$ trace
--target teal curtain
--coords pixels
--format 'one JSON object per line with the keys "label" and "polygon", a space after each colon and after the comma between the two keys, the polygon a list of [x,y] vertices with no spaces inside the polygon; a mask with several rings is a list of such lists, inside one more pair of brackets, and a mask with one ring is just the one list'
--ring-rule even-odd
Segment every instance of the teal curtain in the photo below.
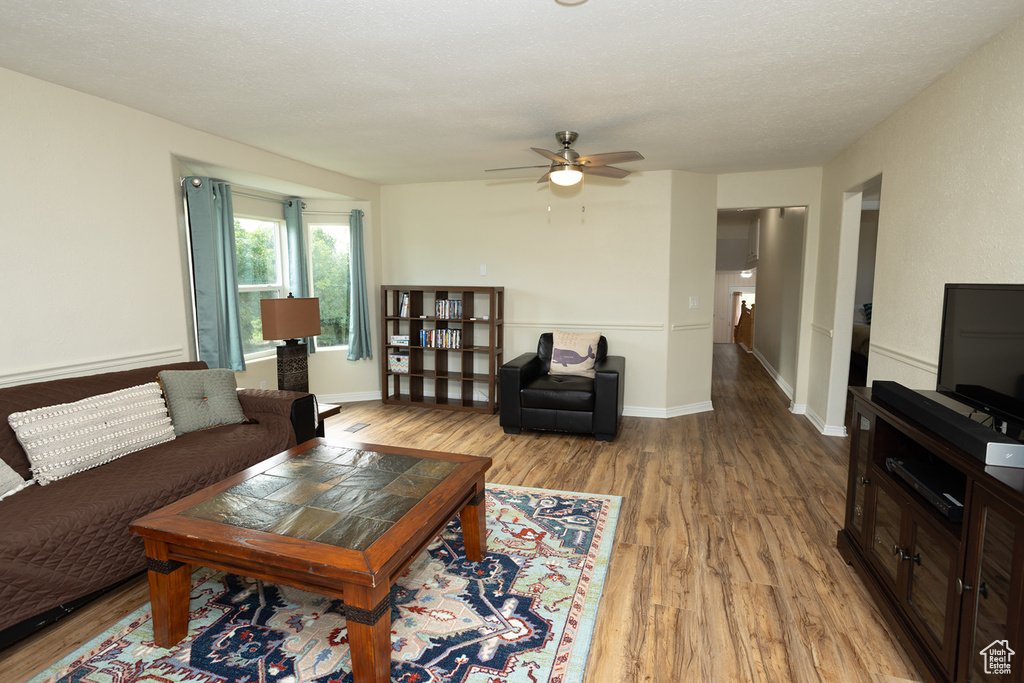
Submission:
{"label": "teal curtain", "polygon": [[234,223],[230,185],[204,177],[190,177],[185,179],[193,273],[199,358],[213,368],[229,368],[238,372],[246,368],[241,337],[234,232]]}
{"label": "teal curtain", "polygon": [[350,219],[350,324],[348,360],[372,359],[372,352],[369,311],[365,266],[363,228],[362,222],[363,214],[362,210],[352,210]]}
{"label": "teal curtain", "polygon": [[[300,198],[292,197],[284,202],[284,213],[286,228],[287,249],[289,280],[289,292],[296,298],[310,297],[310,278],[308,258],[302,220],[302,209],[304,205]],[[305,338],[307,353],[315,353],[314,338]]]}

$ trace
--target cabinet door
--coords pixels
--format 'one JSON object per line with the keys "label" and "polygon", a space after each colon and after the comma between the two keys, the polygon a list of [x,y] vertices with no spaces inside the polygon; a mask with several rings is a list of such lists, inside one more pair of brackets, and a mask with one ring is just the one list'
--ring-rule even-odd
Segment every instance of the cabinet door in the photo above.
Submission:
{"label": "cabinet door", "polygon": [[[1024,574],[1024,517],[982,487],[975,486],[970,516],[972,530],[965,570],[965,579],[960,585],[963,596],[963,611],[959,679],[970,681],[1024,681],[1024,642],[1022,638],[1022,578]],[[998,651],[1005,647],[1014,652],[1009,661],[1010,674],[1002,673],[1004,664]]]}
{"label": "cabinet door", "polygon": [[853,415],[853,431],[851,435],[850,470],[849,474],[846,519],[846,527],[863,548],[867,548],[868,544],[864,533],[867,507],[866,496],[868,489],[868,463],[870,458],[873,423],[873,415],[863,413],[855,408]]}
{"label": "cabinet door", "polygon": [[902,497],[880,479],[872,484],[874,492],[874,501],[871,528],[871,547],[869,553],[870,559],[885,579],[887,586],[894,596],[897,595],[897,585],[901,563],[901,552],[905,551],[901,541],[903,537],[902,528],[906,504],[902,502]]}
{"label": "cabinet door", "polygon": [[927,520],[918,512],[912,510],[910,514],[911,531],[907,550],[896,555],[907,567],[906,607],[928,647],[947,673],[953,670],[955,656],[959,606],[956,597],[957,562],[959,555],[958,544],[949,540],[948,534]]}

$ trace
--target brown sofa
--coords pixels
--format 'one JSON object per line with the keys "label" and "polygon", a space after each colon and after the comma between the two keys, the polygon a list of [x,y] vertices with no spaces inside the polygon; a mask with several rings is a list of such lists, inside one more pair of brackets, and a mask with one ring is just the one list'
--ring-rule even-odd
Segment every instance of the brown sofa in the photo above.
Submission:
{"label": "brown sofa", "polygon": [[[31,485],[0,502],[0,649],[67,612],[70,608],[144,570],[143,542],[127,530],[133,520],[312,437],[316,428],[315,402],[312,394],[262,390],[241,390],[238,397],[249,423],[226,425],[190,433],[43,486]],[[6,418],[12,413],[78,400],[155,380],[158,372],[165,369],[186,370],[206,368],[205,362],[190,362],[0,388],[0,457],[26,479],[31,476],[29,462]]]}

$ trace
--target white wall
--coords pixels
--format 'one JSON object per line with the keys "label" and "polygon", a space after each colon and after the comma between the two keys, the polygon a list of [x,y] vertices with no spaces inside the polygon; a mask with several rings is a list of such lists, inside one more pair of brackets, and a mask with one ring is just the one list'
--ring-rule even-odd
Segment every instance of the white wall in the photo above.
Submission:
{"label": "white wall", "polygon": [[[178,158],[213,163],[293,190],[302,189],[323,197],[343,196],[367,200],[375,217],[379,197],[377,186],[207,134],[116,104],[0,68],[0,131],[0,198],[4,207],[0,268],[5,288],[0,339],[0,384],[14,384],[54,376],[71,375],[189,359],[191,352],[185,279],[182,272],[180,229],[181,205]],[[376,378],[357,372],[329,392],[376,390]],[[376,217],[366,228],[371,236],[381,228]]]}
{"label": "white wall", "polygon": [[800,328],[800,302],[803,283],[800,265],[802,261],[805,227],[806,207],[791,207],[781,210],[777,207],[760,211],[760,236],[759,245],[757,301],[754,330],[754,352],[789,398],[793,399],[797,373],[797,363]]}
{"label": "white wall", "polygon": [[672,171],[669,317],[670,325],[666,362],[667,372],[660,372],[666,383],[666,416],[684,415],[711,409],[715,267],[715,255],[717,235],[717,176]]}
{"label": "white wall", "polygon": [[[665,362],[669,287],[669,248],[672,226],[672,172],[634,173],[624,180],[586,179],[586,188],[539,185],[531,179],[417,184],[381,188],[384,225],[382,283],[412,285],[505,286],[505,360],[535,349],[539,333],[556,328],[602,331],[608,339],[610,353],[627,357],[625,404],[635,411],[665,411]],[[487,276],[480,276],[480,265],[486,265]],[[707,261],[713,268],[713,251]]]}
{"label": "white wall", "polygon": [[[913,388],[935,388],[943,286],[947,282],[1024,282],[1024,230],[1021,226],[1020,207],[1024,191],[1024,65],[1024,22],[1018,22],[948,73],[831,162],[824,168],[818,281],[814,311],[815,325],[836,331],[835,339],[816,334],[812,360],[811,408],[837,429],[843,422],[849,334],[840,334],[841,321],[850,319],[848,308],[837,309],[845,291],[851,301],[855,270],[846,264],[856,255],[856,247],[842,251],[844,195],[881,173],[882,187],[873,308],[869,379],[893,379]],[[844,281],[836,273],[851,273]]]}

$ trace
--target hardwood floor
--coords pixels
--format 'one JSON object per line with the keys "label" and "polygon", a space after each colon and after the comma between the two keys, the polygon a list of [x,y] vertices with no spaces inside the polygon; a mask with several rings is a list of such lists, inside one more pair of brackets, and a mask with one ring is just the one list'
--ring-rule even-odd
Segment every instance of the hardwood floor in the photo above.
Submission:
{"label": "hardwood floor", "polygon": [[[624,418],[615,443],[596,442],[592,437],[531,433],[504,435],[495,416],[381,405],[377,402],[350,404],[327,422],[328,438],[488,455],[495,461],[487,480],[497,483],[623,495],[620,519],[586,673],[587,683],[710,681],[922,681],[853,572],[840,557],[834,543],[843,518],[849,440],[821,436],[806,418],[788,413],[788,400],[755,359],[734,345],[715,345],[712,398],[715,411],[670,419]],[[24,680],[147,599],[145,581],[135,581],[0,655],[3,680]],[[354,433],[345,430],[360,422],[369,425]]]}

